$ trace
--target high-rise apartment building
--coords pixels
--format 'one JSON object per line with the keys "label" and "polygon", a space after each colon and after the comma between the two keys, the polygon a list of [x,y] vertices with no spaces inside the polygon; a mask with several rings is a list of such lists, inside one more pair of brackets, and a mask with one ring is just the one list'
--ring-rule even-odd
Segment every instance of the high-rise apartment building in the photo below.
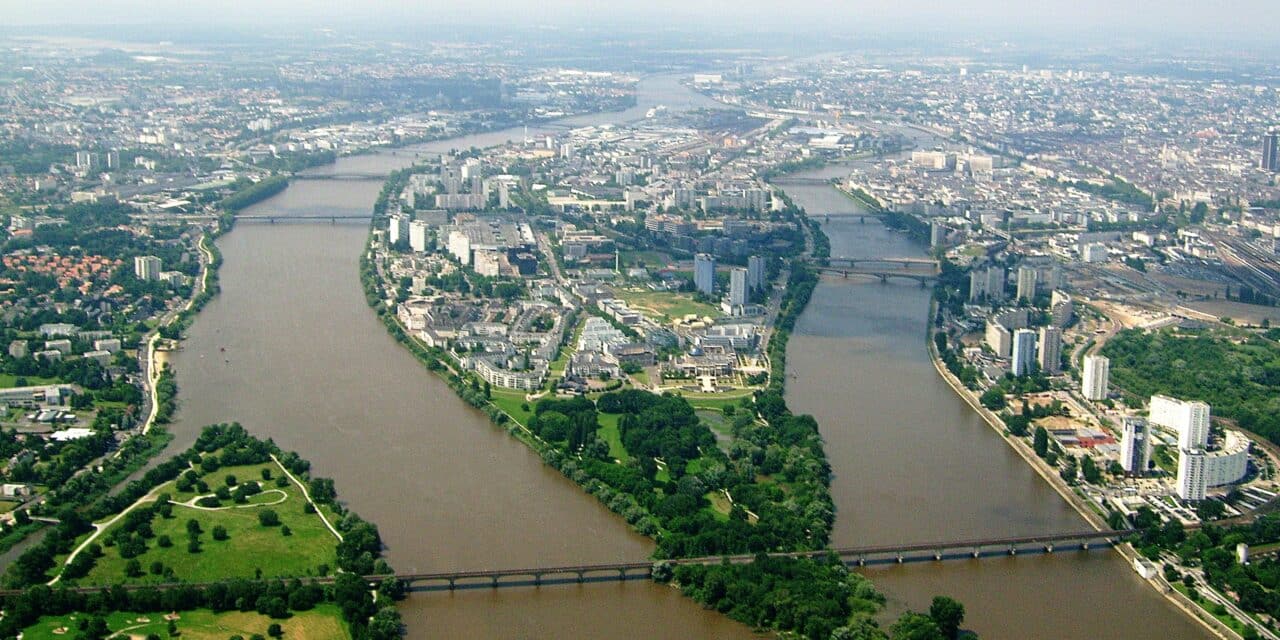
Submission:
{"label": "high-rise apartment building", "polygon": [[1195,450],[1179,450],[1179,460],[1176,487],[1176,492],[1181,499],[1188,501],[1199,501],[1205,498],[1207,487],[1207,477],[1205,473],[1206,457],[1204,450],[1199,449]]}
{"label": "high-rise apartment building", "polygon": [[1029,301],[1035,298],[1036,287],[1038,279],[1038,275],[1037,271],[1034,267],[1026,266],[1018,268],[1017,277],[1017,298]]}
{"label": "high-rise apartment building", "polygon": [[1274,173],[1280,172],[1280,131],[1272,129],[1263,136],[1262,153],[1259,167],[1266,171]]}
{"label": "high-rise apartment building", "polygon": [[700,292],[709,296],[713,294],[715,282],[715,258],[709,254],[703,253],[695,254],[694,263],[694,280],[695,288]]}
{"label": "high-rise apartment building", "polygon": [[747,266],[748,278],[748,286],[754,290],[760,290],[764,288],[766,283],[766,264],[764,256],[753,255],[748,258]]}
{"label": "high-rise apartment building", "polygon": [[1208,404],[1198,401],[1185,401],[1162,395],[1151,396],[1149,407],[1149,422],[1175,431],[1179,434],[1178,445],[1180,449],[1198,449],[1207,447],[1211,417],[1211,409]]}
{"label": "high-rise apartment building", "polygon": [[1128,416],[1123,418],[1121,464],[1127,474],[1140,475],[1146,473],[1151,458],[1152,444],[1150,434],[1150,428],[1146,420],[1140,417]]}
{"label": "high-rise apartment building", "polygon": [[1096,355],[1089,355],[1084,358],[1082,377],[1082,393],[1086,399],[1097,401],[1107,398],[1109,387],[1109,359],[1104,356]]}
{"label": "high-rise apartment building", "polygon": [[1061,369],[1060,363],[1061,357],[1062,333],[1058,327],[1046,326],[1039,329],[1038,352],[1038,363],[1042,371],[1047,374],[1058,374]]}
{"label": "high-rise apartment building", "polygon": [[1032,366],[1035,362],[1036,344],[1036,335],[1034,331],[1029,329],[1019,329],[1014,332],[1011,353],[1011,371],[1014,376],[1029,375],[1032,371]]}
{"label": "high-rise apartment building", "polygon": [[135,275],[138,279],[149,281],[159,280],[162,267],[162,263],[160,258],[152,256],[137,256],[134,261],[135,269]]}
{"label": "high-rise apartment building", "polygon": [[409,224],[408,238],[410,246],[414,252],[425,252],[427,248],[428,235],[429,236],[427,223],[423,221],[414,221]]}
{"label": "high-rise apartment building", "polygon": [[731,306],[739,306],[746,305],[748,301],[748,270],[740,267],[736,267],[731,270],[730,275],[729,297],[728,301]]}

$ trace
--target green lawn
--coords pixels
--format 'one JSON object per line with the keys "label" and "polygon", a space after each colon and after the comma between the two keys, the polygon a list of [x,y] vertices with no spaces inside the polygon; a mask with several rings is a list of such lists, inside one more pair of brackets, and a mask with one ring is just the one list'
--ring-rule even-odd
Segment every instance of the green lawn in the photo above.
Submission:
{"label": "green lawn", "polygon": [[710,501],[710,507],[706,508],[710,514],[718,520],[728,522],[732,505],[721,491],[713,491],[708,493],[704,496]]}
{"label": "green lawn", "polygon": [[55,378],[44,378],[36,376],[16,376],[11,374],[0,374],[0,388],[12,388],[17,386],[17,378],[22,377],[26,380],[25,386],[36,386],[54,384],[60,382]]}
{"label": "green lawn", "polygon": [[[529,419],[533,414],[531,409],[533,404],[525,400],[525,392],[517,390],[497,389],[491,389],[491,396],[490,401],[495,405],[506,412],[521,425],[527,426]],[[523,410],[522,405],[530,406],[530,410]]]}
{"label": "green lawn", "polygon": [[[310,611],[294,613],[289,619],[274,620],[255,612],[231,612],[215,613],[209,610],[195,610],[178,613],[176,623],[179,637],[185,640],[225,640],[234,635],[249,637],[255,634],[267,635],[267,628],[273,622],[279,623],[284,631],[283,637],[292,640],[333,640],[351,638],[350,634],[337,606],[325,604]],[[163,638],[168,637],[166,613],[127,613],[117,612],[107,616],[106,621],[110,631],[127,633],[129,637],[141,638],[154,633]],[[77,623],[90,617],[83,613],[44,618],[24,631],[23,637],[27,640],[63,640],[76,637]]]}
{"label": "green lawn", "polygon": [[638,266],[641,262],[646,269],[653,270],[660,269],[671,263],[671,259],[670,255],[659,251],[646,250],[644,251],[620,251],[620,259],[624,267]]}
{"label": "green lawn", "polygon": [[[1226,625],[1239,634],[1243,634],[1247,625],[1228,613],[1217,613],[1214,609],[1214,605],[1202,596],[1193,600],[1200,608]],[[1180,581],[1171,583],[1173,588],[1184,595],[1190,597],[1187,587]]]}
{"label": "green lawn", "polygon": [[5,500],[0,500],[0,513],[7,513],[13,510],[14,508],[22,503],[17,501]]}
{"label": "green lawn", "polygon": [[616,294],[634,308],[657,318],[669,320],[691,314],[716,318],[723,315],[716,306],[695,301],[691,294],[675,292],[655,291],[646,289],[631,288],[616,291]]}
{"label": "green lawn", "polygon": [[630,456],[622,443],[618,424],[621,414],[598,413],[598,421],[600,425],[597,435],[609,444],[610,456],[618,460],[626,461]]}
{"label": "green lawn", "polygon": [[697,409],[721,410],[728,405],[738,406],[742,399],[753,395],[754,389],[744,388],[722,393],[679,392],[691,405]]}
{"label": "green lawn", "polygon": [[[152,563],[160,562],[181,580],[194,582],[213,581],[235,577],[254,578],[260,568],[263,577],[316,575],[319,565],[336,566],[336,539],[317,515],[304,513],[306,501],[294,483],[279,488],[274,481],[284,473],[273,463],[257,465],[225,468],[202,477],[212,491],[224,485],[226,475],[235,475],[239,482],[258,481],[263,489],[263,493],[252,497],[247,505],[237,505],[228,500],[223,502],[224,509],[209,511],[178,504],[198,496],[195,492],[180,493],[171,481],[155,492],[171,494],[174,505],[171,518],[155,517],[151,524],[155,537],[146,541],[147,551],[137,558],[145,574],[140,577],[127,578],[125,570],[127,560],[122,558],[117,547],[105,545],[109,531],[98,538],[103,554],[88,575],[79,582],[86,584],[107,584],[119,582],[163,582],[169,579],[151,572]],[[193,554],[188,548],[187,521],[195,519],[203,531],[199,538],[200,550]],[[259,513],[268,508],[278,514],[281,525],[269,527],[259,524]],[[227,529],[229,539],[222,541],[213,540],[212,531],[216,525]],[[265,468],[271,470],[273,481],[263,481],[260,471]],[[168,536],[173,544],[169,547],[160,547],[159,536]],[[292,531],[290,536],[282,535],[285,525]]]}

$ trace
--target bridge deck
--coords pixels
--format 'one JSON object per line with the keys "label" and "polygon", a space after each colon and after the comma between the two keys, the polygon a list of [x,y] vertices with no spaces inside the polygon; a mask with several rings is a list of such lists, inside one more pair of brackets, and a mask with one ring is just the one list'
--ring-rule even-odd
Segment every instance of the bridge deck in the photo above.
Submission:
{"label": "bridge deck", "polygon": [[[1079,543],[1084,549],[1092,541],[1114,542],[1136,531],[1135,530],[1089,531],[1012,537],[849,547],[813,551],[767,554],[773,557],[812,558],[834,554],[849,563],[874,561],[874,556],[886,556],[880,562],[904,562],[903,554],[926,552],[933,554],[928,558],[915,559],[945,560],[947,551],[965,550],[966,556],[976,558],[998,554],[1002,551],[1027,551],[1026,546],[1033,545],[1042,551],[1052,551],[1055,543]],[[650,575],[655,561],[634,561],[628,562],[499,569],[468,570],[364,576],[372,584],[392,576],[407,583],[446,583],[453,589],[460,580],[463,588],[482,586],[518,586],[517,582],[501,583],[502,578],[532,578],[537,585],[547,576],[576,576],[577,580],[601,580],[601,573],[619,581]],[[752,561],[756,557],[753,553],[667,560],[671,565],[718,564],[727,562],[738,564]],[[165,590],[186,587],[204,588],[214,583],[162,583],[145,585],[121,585],[127,590],[152,589]],[[107,586],[68,587],[78,593],[91,593],[113,588]],[[334,583],[334,577],[301,578],[305,582],[322,585]],[[23,594],[21,589],[1,589],[0,598]],[[468,581],[489,580],[484,585]]]}

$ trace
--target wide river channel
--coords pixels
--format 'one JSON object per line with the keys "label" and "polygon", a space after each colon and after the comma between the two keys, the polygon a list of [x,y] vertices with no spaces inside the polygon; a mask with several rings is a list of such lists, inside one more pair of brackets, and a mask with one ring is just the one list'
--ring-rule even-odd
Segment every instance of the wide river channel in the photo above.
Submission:
{"label": "wide river channel", "polygon": [[[343,501],[380,527],[391,564],[402,572],[644,560],[653,544],[463,402],[389,337],[363,299],[357,267],[368,227],[362,224],[246,223],[222,238],[221,294],[199,315],[181,352],[171,354],[181,391],[174,450],[188,446],[202,425],[234,420],[313,461],[313,473],[334,478]],[[839,546],[1003,536],[1083,529],[1086,524],[943,383],[928,360],[925,348],[927,291],[912,285],[824,280],[802,318],[789,350],[788,399],[794,410],[817,416],[835,474],[832,488],[839,512],[832,543]],[[968,610],[967,625],[986,638],[1197,638],[1209,636],[1146,586],[1112,551],[885,567],[868,573],[890,598],[889,612],[927,608],[930,597],[940,592],[962,599]],[[751,630],[692,602],[670,587],[635,582],[415,593],[401,607],[410,638],[752,638]],[[828,186],[787,187],[789,194],[812,215],[825,216],[835,255],[920,255],[922,250],[868,218],[860,223],[855,206]],[[300,180],[250,212],[275,214],[368,213],[381,185],[380,180]],[[524,134],[519,129],[438,142],[415,149],[342,159],[319,173],[386,172],[412,162],[416,155],[498,143]],[[572,119],[574,125],[630,121],[659,103],[674,109],[713,105],[667,76],[641,82],[639,104],[629,111]]]}

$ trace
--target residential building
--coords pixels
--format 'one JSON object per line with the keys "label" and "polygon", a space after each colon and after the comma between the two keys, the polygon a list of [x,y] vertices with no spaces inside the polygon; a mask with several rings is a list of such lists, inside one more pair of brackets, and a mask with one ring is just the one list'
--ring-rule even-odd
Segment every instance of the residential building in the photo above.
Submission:
{"label": "residential building", "polygon": [[1151,457],[1152,445],[1148,423],[1144,418],[1133,416],[1123,417],[1121,465],[1129,475],[1141,475],[1146,473]]}
{"label": "residential building", "polygon": [[730,271],[730,281],[728,301],[731,306],[739,306],[747,304],[748,300],[748,270],[744,268],[736,267]]}
{"label": "residential building", "polygon": [[1017,286],[1016,297],[1021,300],[1031,301],[1035,296],[1038,274],[1037,270],[1031,266],[1023,266],[1018,269],[1017,276]]}
{"label": "residential building", "polygon": [[1014,376],[1029,375],[1032,371],[1032,366],[1035,361],[1036,343],[1036,335],[1034,331],[1029,329],[1019,329],[1014,332],[1011,355],[1011,371]]}
{"label": "residential building", "polygon": [[1266,171],[1274,173],[1280,172],[1280,131],[1272,129],[1263,136],[1262,154],[1260,164],[1260,168]]}
{"label": "residential building", "polygon": [[161,258],[152,256],[138,256],[134,258],[135,276],[141,280],[152,281],[159,280],[162,266]]}
{"label": "residential building", "polygon": [[760,290],[764,288],[766,284],[766,274],[767,272],[765,259],[762,255],[749,256],[747,265],[748,279],[748,286],[753,290]]}
{"label": "residential building", "polygon": [[411,249],[415,252],[421,253],[427,251],[428,231],[428,225],[422,221],[414,221],[409,224],[408,231],[408,238]]}
{"label": "residential building", "polygon": [[1109,359],[1104,356],[1096,355],[1089,355],[1084,357],[1082,377],[1082,393],[1086,399],[1096,401],[1105,400],[1109,391]]}
{"label": "residential building", "polygon": [[1206,453],[1201,449],[1195,450],[1183,450],[1179,452],[1179,461],[1176,485],[1176,493],[1183,501],[1199,501],[1205,498],[1207,486],[1207,478],[1205,473]]}
{"label": "residential building", "polygon": [[407,241],[408,237],[410,221],[410,216],[403,214],[394,214],[389,216],[388,229],[388,244],[393,245],[399,242]]}
{"label": "residential building", "polygon": [[985,337],[986,343],[998,357],[1009,357],[1012,347],[1012,334],[1007,328],[996,322],[988,321],[986,326]]}
{"label": "residential building", "polygon": [[1042,372],[1050,375],[1059,373],[1061,369],[1060,362],[1061,358],[1062,332],[1058,327],[1046,326],[1039,329],[1038,344],[1038,363]]}
{"label": "residential building", "polygon": [[1208,443],[1211,415],[1210,406],[1204,402],[1194,401],[1189,402],[1162,395],[1151,396],[1149,407],[1150,423],[1176,431],[1179,436],[1178,444],[1180,449],[1188,450],[1205,448]]}
{"label": "residential building", "polygon": [[715,258],[709,254],[703,253],[695,254],[694,263],[694,280],[695,288],[700,292],[706,295],[712,295],[714,291],[715,281]]}

